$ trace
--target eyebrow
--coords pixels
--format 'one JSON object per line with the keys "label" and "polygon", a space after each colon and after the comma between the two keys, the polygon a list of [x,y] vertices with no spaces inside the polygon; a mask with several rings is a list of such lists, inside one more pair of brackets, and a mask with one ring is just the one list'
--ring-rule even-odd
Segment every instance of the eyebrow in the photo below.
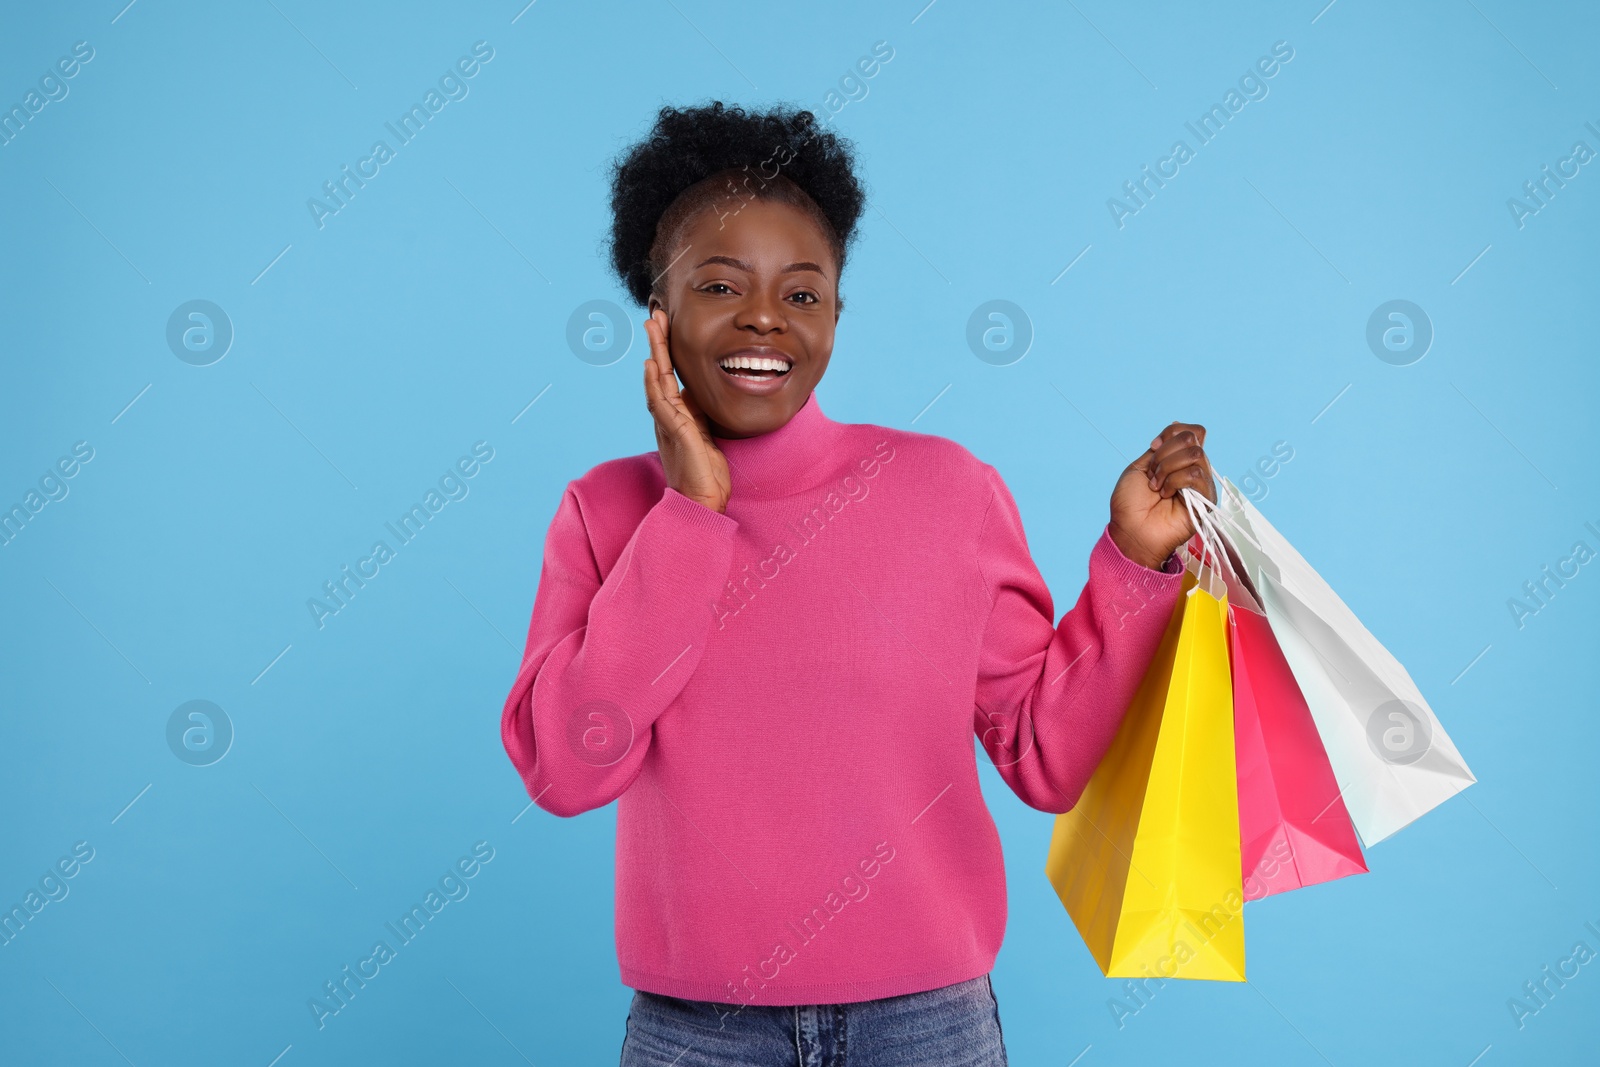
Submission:
{"label": "eyebrow", "polygon": [[[732,257],[721,255],[711,255],[696,265],[696,269],[707,264],[720,263],[728,265],[749,273],[754,273],[753,267],[744,262]],[[780,273],[790,273],[806,270],[812,271],[827,277],[826,273],[818,264],[808,261],[801,261],[786,265]]]}

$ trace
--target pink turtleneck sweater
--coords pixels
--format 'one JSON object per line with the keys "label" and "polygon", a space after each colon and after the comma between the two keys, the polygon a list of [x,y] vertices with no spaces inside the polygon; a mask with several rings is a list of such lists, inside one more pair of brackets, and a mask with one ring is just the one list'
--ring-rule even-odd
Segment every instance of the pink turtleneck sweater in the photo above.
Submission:
{"label": "pink turtleneck sweater", "polygon": [[948,438],[828,419],[813,393],[787,425],[753,438],[715,440],[729,460],[732,493],[724,514],[668,489],[657,452],[606,461],[568,484],[548,531],[523,662],[503,708],[502,740],[530,795],[544,811],[568,818],[617,800],[615,935],[623,984],[662,995],[735,1004],[785,1005],[854,1002],[927,990],[987,974],[1000,948],[1008,910],[1000,841],[980,790],[977,758],[990,759],[1021,801],[1046,813],[1068,811],[1111,741],[1177,600],[1182,570],[1174,558],[1159,573],[1127,560],[1104,532],[1090,553],[1087,585],[1057,626],[1051,596],[1029,552],[1016,504],[997,471]]}

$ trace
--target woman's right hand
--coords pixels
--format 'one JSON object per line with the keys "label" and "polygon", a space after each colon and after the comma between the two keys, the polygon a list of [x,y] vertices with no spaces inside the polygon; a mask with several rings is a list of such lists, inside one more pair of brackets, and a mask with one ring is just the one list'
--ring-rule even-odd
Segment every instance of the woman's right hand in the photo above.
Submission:
{"label": "woman's right hand", "polygon": [[724,512],[731,493],[730,475],[726,457],[716,446],[711,436],[707,419],[691,397],[687,387],[680,391],[673,369],[667,338],[668,321],[665,310],[656,309],[644,324],[651,350],[651,357],[644,361],[644,383],[648,408],[653,415],[656,439],[668,487],[720,513]]}

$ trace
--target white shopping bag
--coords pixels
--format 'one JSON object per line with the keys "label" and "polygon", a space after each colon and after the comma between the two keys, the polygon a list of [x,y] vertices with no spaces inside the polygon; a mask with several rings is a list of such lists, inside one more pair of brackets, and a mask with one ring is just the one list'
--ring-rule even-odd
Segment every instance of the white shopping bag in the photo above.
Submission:
{"label": "white shopping bag", "polygon": [[1345,806],[1365,846],[1381,841],[1477,781],[1402,664],[1368,631],[1331,588],[1225,476],[1219,505],[1196,496],[1245,566],[1246,577],[1254,583],[1272,629],[1309,706],[1341,789]]}

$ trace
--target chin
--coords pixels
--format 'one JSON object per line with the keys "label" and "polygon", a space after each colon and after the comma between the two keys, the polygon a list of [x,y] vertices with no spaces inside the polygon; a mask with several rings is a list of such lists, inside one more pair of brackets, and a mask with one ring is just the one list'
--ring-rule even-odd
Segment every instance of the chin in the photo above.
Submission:
{"label": "chin", "polygon": [[723,431],[717,436],[730,437],[745,437],[769,432],[784,426],[799,408],[786,393],[768,397],[738,397],[723,405],[718,413],[707,413],[711,421]]}

